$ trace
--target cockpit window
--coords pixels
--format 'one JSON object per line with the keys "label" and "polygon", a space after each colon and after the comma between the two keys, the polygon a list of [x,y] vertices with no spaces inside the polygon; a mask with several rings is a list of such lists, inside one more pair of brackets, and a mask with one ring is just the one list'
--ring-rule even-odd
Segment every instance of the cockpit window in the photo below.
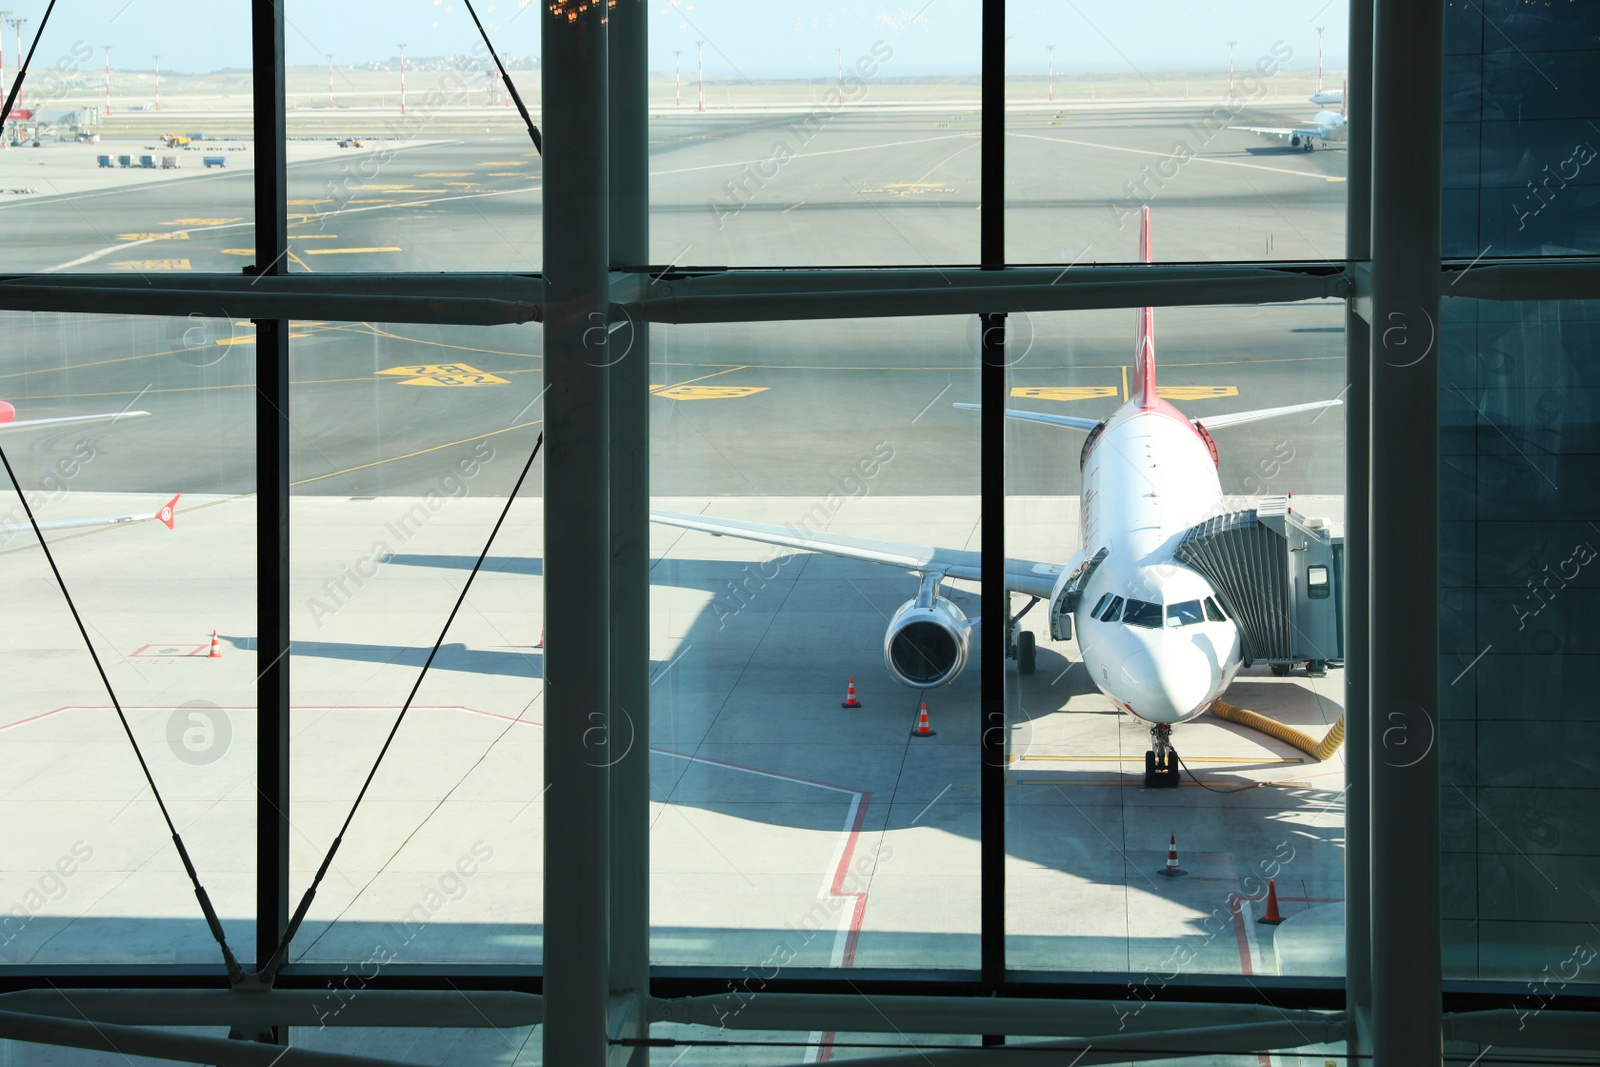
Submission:
{"label": "cockpit window", "polygon": [[1168,605],[1166,609],[1166,626],[1171,627],[1191,625],[1201,623],[1204,619],[1200,600],[1189,600]]}
{"label": "cockpit window", "polygon": [[1108,592],[1101,596],[1089,614],[1093,618],[1098,619],[1101,611],[1106,605],[1113,595]]}
{"label": "cockpit window", "polygon": [[1101,621],[1111,621],[1117,618],[1123,606],[1123,599],[1119,596],[1114,596],[1102,615],[1099,616]]}
{"label": "cockpit window", "polygon": [[1162,607],[1160,604],[1130,599],[1127,603],[1122,620],[1127,624],[1150,628],[1160,628],[1163,623]]}
{"label": "cockpit window", "polygon": [[1206,611],[1208,620],[1215,622],[1222,622],[1227,621],[1227,617],[1213,598],[1208,597],[1205,601]]}

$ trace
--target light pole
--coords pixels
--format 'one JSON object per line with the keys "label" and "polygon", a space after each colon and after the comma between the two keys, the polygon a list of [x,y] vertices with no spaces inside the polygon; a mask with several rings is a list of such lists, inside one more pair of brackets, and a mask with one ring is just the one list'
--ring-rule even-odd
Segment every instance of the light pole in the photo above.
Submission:
{"label": "light pole", "polygon": [[333,98],[334,84],[334,76],[333,53],[325,54],[329,64],[328,77],[328,107],[331,111],[334,106]]}
{"label": "light pole", "polygon": [[1234,64],[1234,52],[1236,45],[1235,41],[1227,42],[1230,54],[1229,61],[1229,72],[1228,95],[1231,100],[1235,95]]}
{"label": "light pole", "polygon": [[1315,92],[1321,94],[1323,83],[1323,36],[1325,27],[1319,27],[1315,28],[1318,35],[1318,67]]}
{"label": "light pole", "polygon": [[109,54],[112,46],[108,44],[103,46],[105,53],[105,67],[104,82],[105,104],[105,112],[108,117],[111,113],[111,95],[110,84],[111,68],[109,60]]}
{"label": "light pole", "polygon": [[[10,20],[16,32],[17,54],[18,69],[20,74],[23,61],[22,42],[22,27],[28,20],[23,17]],[[16,108],[21,109],[23,102],[23,89],[19,86],[17,92]]]}
{"label": "light pole", "polygon": [[[3,53],[3,38],[0,38],[0,97],[3,97],[5,90]],[[0,24],[8,20],[12,12],[5,10],[0,10]],[[19,69],[21,64],[21,58],[19,55],[18,60]]]}
{"label": "light pole", "polygon": [[703,41],[697,41],[698,91],[698,111],[704,113],[704,90],[703,67]]}
{"label": "light pole", "polygon": [[1048,76],[1048,88],[1047,99],[1053,102],[1053,51],[1055,46],[1050,44],[1045,46],[1047,50]]}
{"label": "light pole", "polygon": [[675,92],[674,107],[681,106],[681,50],[674,50],[675,62]]}
{"label": "light pole", "polygon": [[841,106],[844,100],[843,74],[842,65],[842,48],[836,47],[836,52],[838,59],[838,89]]}
{"label": "light pole", "polygon": [[155,66],[155,97],[154,110],[160,111],[160,73],[159,64],[160,56],[157,54],[152,56]]}
{"label": "light pole", "polygon": [[400,60],[400,111],[403,116],[407,114],[405,91],[405,65],[404,50],[406,46],[404,43],[398,45]]}

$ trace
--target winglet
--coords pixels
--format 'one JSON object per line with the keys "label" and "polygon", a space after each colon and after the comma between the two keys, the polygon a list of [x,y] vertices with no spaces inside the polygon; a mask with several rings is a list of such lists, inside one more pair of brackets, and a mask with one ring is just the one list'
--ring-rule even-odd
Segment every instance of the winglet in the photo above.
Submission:
{"label": "winglet", "polygon": [[[1136,356],[1137,398],[1141,408],[1150,409],[1156,405],[1155,364],[1153,342],[1153,307],[1146,306],[1140,309]],[[1141,262],[1148,264],[1153,263],[1150,208],[1146,205],[1141,207],[1140,222],[1140,246]]]}
{"label": "winglet", "polygon": [[170,529],[175,529],[175,506],[181,496],[180,493],[175,495],[153,516],[162,522]]}
{"label": "winglet", "polygon": [[1349,97],[1348,86],[1348,82],[1346,79],[1342,84],[1343,88],[1341,94],[1341,117],[1348,119],[1348,101]]}

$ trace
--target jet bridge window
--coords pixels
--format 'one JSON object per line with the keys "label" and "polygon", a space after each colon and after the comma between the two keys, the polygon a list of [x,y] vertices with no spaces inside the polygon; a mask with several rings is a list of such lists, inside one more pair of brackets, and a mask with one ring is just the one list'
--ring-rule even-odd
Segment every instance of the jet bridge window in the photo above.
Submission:
{"label": "jet bridge window", "polygon": [[1321,565],[1308,566],[1307,575],[1308,595],[1310,599],[1324,599],[1330,597],[1329,572],[1328,567]]}
{"label": "jet bridge window", "polygon": [[1123,617],[1124,623],[1148,628],[1161,628],[1163,624],[1163,613],[1161,604],[1129,599]]}
{"label": "jet bridge window", "polygon": [[1113,596],[1110,602],[1106,607],[1104,612],[1098,616],[1100,621],[1111,621],[1117,618],[1121,611],[1124,602],[1120,596]]}
{"label": "jet bridge window", "polygon": [[1168,605],[1166,609],[1166,627],[1176,627],[1197,624],[1205,621],[1200,601],[1197,599]]}
{"label": "jet bridge window", "polygon": [[1223,622],[1227,621],[1227,617],[1214,599],[1208,596],[1205,600],[1205,607],[1208,620],[1214,622]]}

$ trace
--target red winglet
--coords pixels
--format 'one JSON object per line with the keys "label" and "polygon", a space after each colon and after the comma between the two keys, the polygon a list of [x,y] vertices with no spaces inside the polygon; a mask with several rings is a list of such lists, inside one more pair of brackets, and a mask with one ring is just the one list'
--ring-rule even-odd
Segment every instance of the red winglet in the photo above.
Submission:
{"label": "red winglet", "polygon": [[[1149,409],[1156,406],[1155,362],[1153,342],[1153,307],[1140,308],[1136,356],[1136,375],[1139,401],[1142,408]],[[1153,262],[1150,208],[1142,205],[1140,232],[1141,262],[1148,264]]]}
{"label": "red winglet", "polygon": [[175,495],[153,516],[162,522],[170,529],[175,529],[175,506],[181,496],[181,493]]}

